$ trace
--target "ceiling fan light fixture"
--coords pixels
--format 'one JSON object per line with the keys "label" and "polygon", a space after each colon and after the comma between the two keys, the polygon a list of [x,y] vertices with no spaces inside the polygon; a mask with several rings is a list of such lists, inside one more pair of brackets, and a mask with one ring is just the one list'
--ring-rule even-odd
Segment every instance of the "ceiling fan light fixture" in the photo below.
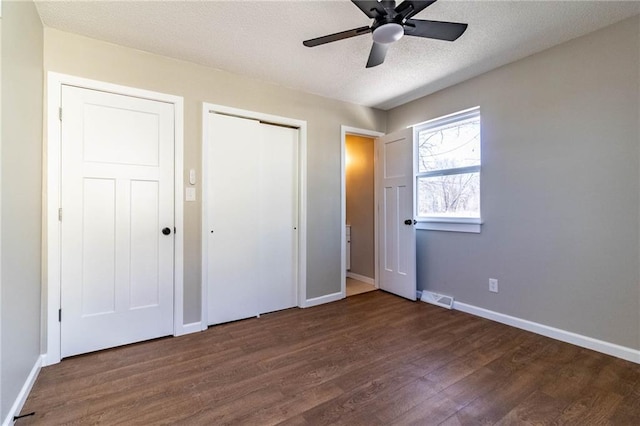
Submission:
{"label": "ceiling fan light fixture", "polygon": [[398,40],[403,37],[404,33],[404,29],[402,25],[395,23],[387,23],[378,27],[374,30],[372,35],[374,42],[378,43],[387,44],[392,43]]}
{"label": "ceiling fan light fixture", "polygon": [[369,18],[374,20],[370,25],[327,35],[303,41],[303,45],[307,47],[313,47],[366,34],[372,33],[373,44],[365,68],[370,68],[383,64],[387,51],[391,44],[399,40],[405,35],[412,37],[450,41],[455,41],[464,33],[468,25],[461,23],[416,19],[412,18],[437,0],[402,0],[399,6],[396,6],[396,0],[350,0],[357,7]]}

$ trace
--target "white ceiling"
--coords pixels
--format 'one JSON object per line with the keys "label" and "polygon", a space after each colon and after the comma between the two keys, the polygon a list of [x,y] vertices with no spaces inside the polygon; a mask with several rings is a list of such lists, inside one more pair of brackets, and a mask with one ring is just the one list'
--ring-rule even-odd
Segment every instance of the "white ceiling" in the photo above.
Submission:
{"label": "white ceiling", "polygon": [[46,26],[162,55],[189,61],[331,98],[358,104],[388,109],[470,78],[495,68],[640,13],[640,1],[471,1],[441,0],[421,12],[415,18],[469,23],[467,31],[455,43],[405,36],[390,48],[385,63],[375,68],[364,69],[372,42],[369,34],[313,48],[303,47],[303,40],[371,24],[371,20],[348,0],[320,1],[133,1],[124,1],[37,1],[37,8]]}

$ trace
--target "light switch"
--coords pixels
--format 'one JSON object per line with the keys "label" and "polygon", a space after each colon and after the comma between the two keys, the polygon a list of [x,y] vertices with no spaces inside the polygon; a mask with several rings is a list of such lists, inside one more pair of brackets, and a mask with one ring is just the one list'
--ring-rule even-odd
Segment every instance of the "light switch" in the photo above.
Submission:
{"label": "light switch", "polygon": [[195,185],[196,183],[196,173],[195,169],[190,169],[189,174],[189,182],[191,185]]}
{"label": "light switch", "polygon": [[185,189],[185,200],[188,201],[196,201],[196,189],[193,187],[188,187],[186,188]]}

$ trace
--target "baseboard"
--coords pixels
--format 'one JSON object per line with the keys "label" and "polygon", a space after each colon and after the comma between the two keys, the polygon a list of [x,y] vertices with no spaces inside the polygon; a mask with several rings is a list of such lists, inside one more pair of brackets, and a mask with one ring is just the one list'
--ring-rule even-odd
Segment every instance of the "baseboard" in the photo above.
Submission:
{"label": "baseboard", "polygon": [[347,271],[346,275],[349,279],[350,278],[372,285],[375,285],[374,279],[369,277],[364,276],[362,275]]}
{"label": "baseboard", "polygon": [[35,382],[42,367],[44,355],[38,356],[32,369],[12,406],[2,424],[2,426],[10,426],[14,424],[13,418],[20,413]]}
{"label": "baseboard", "polygon": [[60,362],[60,358],[57,358],[48,352],[48,353],[42,355],[42,367],[44,367],[56,364]]}
{"label": "baseboard", "polygon": [[491,320],[531,332],[602,353],[636,363],[640,364],[640,350],[630,348],[560,329],[504,314],[464,303],[454,301],[453,309]]}
{"label": "baseboard", "polygon": [[306,300],[303,304],[302,308],[306,308],[340,300],[343,298],[342,292],[338,292],[336,293],[330,294]]}
{"label": "baseboard", "polygon": [[176,331],[175,336],[179,336],[198,332],[203,331],[203,329],[202,325],[200,321],[191,323],[185,324],[183,324],[181,328]]}

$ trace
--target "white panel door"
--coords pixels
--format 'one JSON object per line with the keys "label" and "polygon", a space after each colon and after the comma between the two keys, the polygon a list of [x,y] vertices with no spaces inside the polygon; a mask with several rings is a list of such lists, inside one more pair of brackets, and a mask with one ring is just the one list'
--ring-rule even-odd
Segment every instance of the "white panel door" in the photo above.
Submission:
{"label": "white panel door", "polygon": [[207,274],[208,278],[208,324],[216,324],[246,318],[296,305],[297,227],[297,158],[298,132],[294,129],[262,124],[258,121],[216,114],[209,114],[208,169],[206,202],[208,216],[205,223],[208,240]]}
{"label": "white panel door", "polygon": [[62,292],[61,355],[64,357],[173,334],[173,327],[174,127],[173,105],[165,103],[63,85],[62,98],[62,169],[61,278]]}
{"label": "white panel door", "polygon": [[413,218],[413,129],[406,129],[399,132],[381,137],[377,141],[379,175],[378,189],[378,200],[379,270],[380,274],[379,285],[381,289],[412,300],[416,300],[416,239]]}

